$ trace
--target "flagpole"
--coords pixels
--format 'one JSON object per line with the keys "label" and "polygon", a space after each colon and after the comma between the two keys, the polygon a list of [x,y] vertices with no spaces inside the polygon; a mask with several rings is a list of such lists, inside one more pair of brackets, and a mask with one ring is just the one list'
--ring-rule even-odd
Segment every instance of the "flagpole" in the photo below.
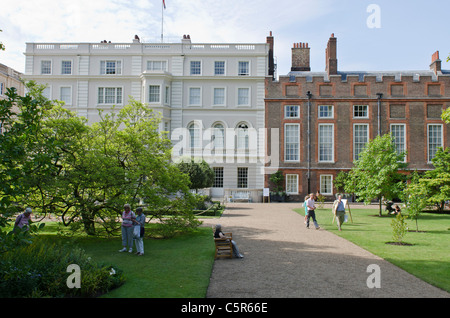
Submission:
{"label": "flagpole", "polygon": [[164,4],[162,0],[161,3],[162,12],[161,27],[161,43],[163,43],[163,29],[164,13],[163,15],[164,11]]}

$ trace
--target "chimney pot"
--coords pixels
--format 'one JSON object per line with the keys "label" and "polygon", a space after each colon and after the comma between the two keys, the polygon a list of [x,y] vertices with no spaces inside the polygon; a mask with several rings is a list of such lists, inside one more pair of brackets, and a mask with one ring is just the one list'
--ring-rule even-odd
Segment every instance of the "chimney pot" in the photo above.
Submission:
{"label": "chimney pot", "polygon": [[303,42],[295,42],[292,49],[292,60],[291,71],[310,71],[310,50],[307,43]]}

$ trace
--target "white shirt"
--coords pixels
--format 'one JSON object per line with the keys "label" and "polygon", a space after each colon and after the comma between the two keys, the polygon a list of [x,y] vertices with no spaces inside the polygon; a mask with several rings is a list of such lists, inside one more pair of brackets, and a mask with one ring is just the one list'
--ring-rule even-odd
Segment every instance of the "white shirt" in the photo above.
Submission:
{"label": "white shirt", "polygon": [[306,203],[308,210],[314,210],[315,206],[315,202],[314,199],[309,198],[306,202]]}

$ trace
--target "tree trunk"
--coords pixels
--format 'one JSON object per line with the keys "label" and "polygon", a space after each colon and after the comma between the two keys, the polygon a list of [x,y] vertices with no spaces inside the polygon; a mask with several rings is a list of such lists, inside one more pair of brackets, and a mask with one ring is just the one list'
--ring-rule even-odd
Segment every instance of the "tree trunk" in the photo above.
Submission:
{"label": "tree trunk", "polygon": [[382,197],[380,194],[379,199],[379,215],[381,218],[382,214]]}

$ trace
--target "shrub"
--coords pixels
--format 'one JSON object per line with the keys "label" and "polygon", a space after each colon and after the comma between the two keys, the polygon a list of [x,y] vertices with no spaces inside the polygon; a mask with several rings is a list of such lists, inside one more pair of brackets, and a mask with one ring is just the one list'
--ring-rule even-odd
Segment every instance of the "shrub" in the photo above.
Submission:
{"label": "shrub", "polygon": [[[6,253],[0,258],[0,297],[95,297],[121,285],[124,281],[122,271],[115,268],[115,275],[111,274],[111,266],[96,264],[81,248],[73,248],[68,245],[41,238],[37,238],[31,245],[17,248]],[[67,287],[67,279],[70,275],[66,268],[71,264],[76,264],[80,266],[81,272],[81,289],[75,288],[71,289]]]}
{"label": "shrub", "polygon": [[407,232],[408,228],[406,223],[405,221],[406,217],[403,217],[401,213],[397,214],[396,218],[392,220],[391,225],[393,229],[393,240],[397,243],[402,243],[402,241]]}

